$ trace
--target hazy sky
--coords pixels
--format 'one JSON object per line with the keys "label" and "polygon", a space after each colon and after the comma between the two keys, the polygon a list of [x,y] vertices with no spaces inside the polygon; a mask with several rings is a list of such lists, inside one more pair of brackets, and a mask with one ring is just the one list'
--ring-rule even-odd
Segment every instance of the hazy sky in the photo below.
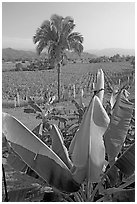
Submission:
{"label": "hazy sky", "polygon": [[35,49],[35,45],[33,43],[32,38],[36,30],[41,24],[45,20],[49,20],[52,14],[62,15],[63,17],[70,16],[74,18],[76,26],[74,30],[80,32],[84,37],[84,50],[94,49],[113,48],[126,48],[130,49],[135,48],[135,2],[94,2],[44,2],[40,3],[36,2],[2,2],[2,48],[11,47],[17,49]]}

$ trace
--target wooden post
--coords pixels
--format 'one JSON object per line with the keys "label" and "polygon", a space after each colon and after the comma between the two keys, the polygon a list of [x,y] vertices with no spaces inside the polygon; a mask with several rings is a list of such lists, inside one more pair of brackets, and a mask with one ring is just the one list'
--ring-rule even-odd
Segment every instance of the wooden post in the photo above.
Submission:
{"label": "wooden post", "polygon": [[121,83],[121,79],[119,79],[118,81],[118,85],[120,88]]}
{"label": "wooden post", "polygon": [[19,92],[17,92],[17,105],[20,106],[20,99]]}
{"label": "wooden post", "polygon": [[80,106],[83,106],[83,98],[84,92],[82,87],[80,90]]}
{"label": "wooden post", "polygon": [[127,84],[130,84],[130,79],[128,75],[127,78]]}
{"label": "wooden post", "polygon": [[73,94],[74,100],[76,97],[76,88],[74,83],[73,85]]}
{"label": "wooden post", "polygon": [[64,100],[68,100],[68,88],[65,87],[64,90]]}
{"label": "wooden post", "polygon": [[68,92],[68,99],[72,98],[71,97],[71,89],[69,87]]}
{"label": "wooden post", "polygon": [[14,100],[14,106],[16,109],[17,103],[17,99],[15,95]]}
{"label": "wooden post", "polygon": [[84,91],[82,87],[81,89],[81,95],[82,99],[84,95]]}

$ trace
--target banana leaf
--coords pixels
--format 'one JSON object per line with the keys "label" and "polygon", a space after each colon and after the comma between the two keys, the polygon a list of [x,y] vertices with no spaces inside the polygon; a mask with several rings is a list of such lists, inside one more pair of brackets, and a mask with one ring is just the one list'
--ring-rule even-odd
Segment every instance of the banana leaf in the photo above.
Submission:
{"label": "banana leaf", "polygon": [[74,104],[77,109],[79,114],[82,115],[84,114],[84,109],[85,105],[84,107],[82,102],[82,104],[80,104],[74,99],[73,98],[72,103],[74,103]]}
{"label": "banana leaf", "polygon": [[110,123],[104,135],[104,142],[106,150],[107,156],[108,154],[108,159],[111,166],[114,163],[115,159],[119,153],[123,144],[124,140],[125,142],[126,135],[128,130],[132,115],[133,108],[133,104],[130,102],[128,100],[125,96],[124,94],[124,90],[122,90],[117,97],[117,101],[116,101],[112,116],[111,117]]}
{"label": "banana leaf", "polygon": [[99,69],[97,73],[97,82],[95,88],[96,91],[100,91],[97,93],[97,95],[99,98],[101,102],[103,102],[104,94],[104,74],[102,70],[103,69]]}
{"label": "banana leaf", "polygon": [[123,173],[129,176],[130,176],[134,173],[135,169],[135,143],[131,145],[124,153],[125,154],[122,154],[120,158],[115,162],[115,166],[120,169]]}
{"label": "banana leaf", "polygon": [[7,163],[17,171],[25,172],[28,167],[26,163],[15,153],[13,152],[15,151],[11,151],[7,159]]}
{"label": "banana leaf", "polygon": [[71,169],[73,165],[69,157],[67,149],[64,144],[63,139],[62,133],[61,132],[58,127],[54,124],[53,124],[51,129],[49,133],[50,133],[52,140],[52,149],[61,159],[67,166],[70,170]]}
{"label": "banana leaf", "polygon": [[105,175],[109,178],[110,185],[113,186],[117,184],[118,178],[119,174],[118,176],[118,169],[123,173],[129,177],[130,176],[134,174],[135,168],[135,143],[131,145],[117,160],[106,173]]}
{"label": "banana leaf", "polygon": [[28,103],[34,110],[42,113],[42,111],[40,107],[29,97],[28,98]]}
{"label": "banana leaf", "polygon": [[[97,96],[94,96],[94,97],[91,101],[85,113],[82,121],[79,128],[70,145],[69,152],[71,156],[72,161],[75,167],[73,170],[73,175],[76,181],[80,183],[81,183],[87,178],[89,173],[89,180],[92,182],[98,182],[100,179],[100,175],[102,171],[103,166],[105,162],[105,149],[103,139],[103,135],[106,130],[110,120],[102,104]],[[90,173],[89,170],[89,163],[90,165]]]}
{"label": "banana leaf", "polygon": [[116,101],[118,94],[119,89],[118,86],[115,86],[113,89],[113,91],[111,95],[110,100],[111,109],[113,109],[116,102]]}
{"label": "banana leaf", "polygon": [[55,152],[54,152],[43,142],[33,133],[19,121],[14,117],[6,113],[3,113],[2,130],[12,148],[31,169],[33,170],[43,179],[50,185],[56,189],[57,189],[63,192],[74,192],[79,190],[80,186],[73,178],[71,173],[70,171],[64,162],[59,158]]}

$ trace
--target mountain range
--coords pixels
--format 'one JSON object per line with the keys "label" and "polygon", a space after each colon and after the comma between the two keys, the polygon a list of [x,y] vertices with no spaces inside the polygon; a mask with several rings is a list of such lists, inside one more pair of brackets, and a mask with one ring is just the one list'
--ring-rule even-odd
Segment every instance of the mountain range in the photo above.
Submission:
{"label": "mountain range", "polygon": [[128,56],[126,55],[135,56],[135,50],[133,49],[129,49],[115,48],[105,48],[107,49],[96,50],[92,49],[90,50],[86,50],[86,52],[91,53],[99,57],[100,56],[106,56],[110,57],[115,55],[118,54],[122,56],[123,55]]}
{"label": "mountain range", "polygon": [[[2,59],[4,59],[6,61],[21,59],[22,61],[22,59],[26,59],[33,60],[39,58],[39,57],[36,52],[37,51],[29,51],[21,50],[17,50],[10,48],[6,48],[2,49]],[[97,56],[90,54],[92,53],[83,52],[80,57],[75,53],[73,52],[66,52],[66,54],[68,58],[73,60],[74,59],[78,59],[82,58],[83,59],[94,58]],[[42,52],[40,56],[40,58],[44,58],[48,56],[47,55],[46,52]]]}
{"label": "mountain range", "polygon": [[[91,58],[95,58],[101,56],[106,56],[110,57],[116,55],[114,54],[125,55],[135,55],[135,50],[133,49],[123,49],[109,48],[111,49],[94,50],[88,50],[82,53],[80,57],[81,58],[86,59]],[[10,48],[6,48],[2,49],[2,59],[4,59],[6,61],[21,59],[27,59],[31,60],[39,58],[39,57],[36,53],[36,51],[29,51],[21,50],[17,50]],[[72,52],[66,52],[68,58],[73,59],[79,59],[79,56],[76,54]],[[45,58],[46,53],[43,52],[41,55],[41,58]]]}

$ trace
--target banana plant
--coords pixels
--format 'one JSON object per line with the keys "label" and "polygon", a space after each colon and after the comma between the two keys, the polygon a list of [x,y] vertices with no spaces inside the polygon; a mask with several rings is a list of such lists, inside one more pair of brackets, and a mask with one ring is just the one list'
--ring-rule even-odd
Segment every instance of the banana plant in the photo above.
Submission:
{"label": "banana plant", "polygon": [[[62,133],[58,127],[54,124],[46,123],[46,127],[52,139],[52,146],[50,148],[44,143],[32,132],[14,117],[6,113],[3,113],[3,133],[11,147],[17,154],[24,163],[25,163],[38,174],[41,178],[55,189],[67,193],[74,193],[74,196],[77,201],[94,201],[97,191],[101,188],[107,173],[111,170],[117,168],[121,170],[121,166],[118,166],[120,159],[118,155],[121,149],[125,139],[132,111],[132,104],[127,99],[124,94],[124,90],[119,94],[115,104],[111,120],[109,117],[103,106],[104,86],[103,80],[104,76],[103,71],[99,70],[98,74],[95,94],[93,95],[89,104],[83,116],[80,126],[72,140],[68,151],[64,144]],[[113,153],[109,147],[110,144],[113,148],[114,152]],[[111,167],[106,171],[108,163]],[[108,157],[108,161],[106,161],[106,153]],[[98,185],[94,188],[94,183]],[[116,133],[117,138],[114,137]]]}

